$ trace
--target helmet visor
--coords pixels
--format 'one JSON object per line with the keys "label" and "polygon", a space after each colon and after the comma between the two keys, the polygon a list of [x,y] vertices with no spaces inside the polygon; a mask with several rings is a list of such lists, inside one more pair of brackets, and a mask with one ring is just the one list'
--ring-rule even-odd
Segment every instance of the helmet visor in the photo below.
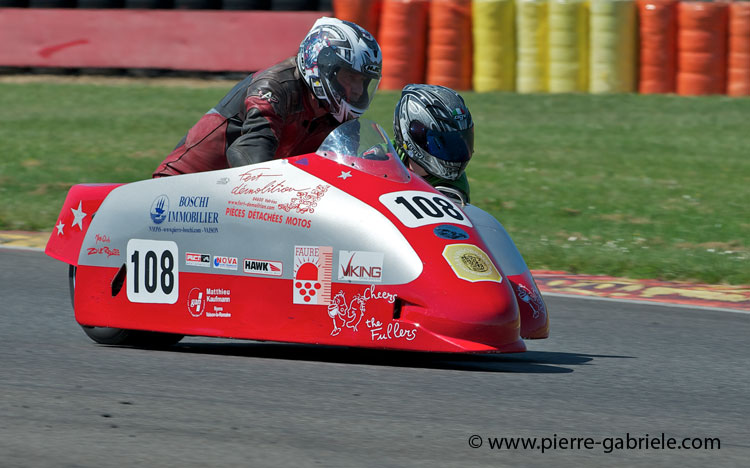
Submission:
{"label": "helmet visor", "polygon": [[416,143],[431,155],[442,160],[452,162],[464,162],[469,161],[473,153],[474,137],[474,130],[473,126],[465,130],[439,131],[427,128],[419,121],[414,120],[410,125],[409,132],[414,142]]}
{"label": "helmet visor", "polygon": [[342,66],[336,73],[331,85],[334,89],[351,107],[364,110],[368,108],[378,86],[380,79],[380,75],[373,73],[365,73],[357,71],[347,66]]}

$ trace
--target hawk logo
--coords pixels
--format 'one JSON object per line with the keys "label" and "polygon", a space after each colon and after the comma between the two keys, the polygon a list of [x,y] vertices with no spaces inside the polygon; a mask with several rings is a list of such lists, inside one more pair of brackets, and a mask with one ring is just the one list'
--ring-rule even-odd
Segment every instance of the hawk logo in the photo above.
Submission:
{"label": "hawk logo", "polygon": [[257,274],[267,276],[281,276],[283,271],[283,266],[282,262],[244,258],[244,273]]}
{"label": "hawk logo", "polygon": [[265,100],[270,103],[279,103],[278,99],[274,96],[272,94],[270,91],[265,92],[265,94],[261,89],[258,93],[260,99]]}

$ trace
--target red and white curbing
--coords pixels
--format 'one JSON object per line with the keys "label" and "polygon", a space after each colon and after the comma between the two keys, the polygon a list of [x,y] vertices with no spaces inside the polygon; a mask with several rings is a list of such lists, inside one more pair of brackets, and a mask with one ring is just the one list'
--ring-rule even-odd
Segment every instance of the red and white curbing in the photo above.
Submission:
{"label": "red and white curbing", "polygon": [[[609,299],[624,301],[640,301],[674,304],[694,307],[726,309],[750,312],[750,286],[714,285],[679,282],[671,282],[647,279],[632,279],[595,275],[575,275],[560,271],[531,270],[537,284],[542,294],[556,294]],[[0,247],[26,249],[43,251],[49,236],[49,232],[0,231]]]}
{"label": "red and white curbing", "polygon": [[714,285],[683,282],[671,282],[648,279],[633,279],[596,275],[575,275],[557,271],[535,270],[532,273],[541,292],[612,299],[624,301],[642,301],[685,305],[695,307],[729,309],[750,312],[750,286]]}

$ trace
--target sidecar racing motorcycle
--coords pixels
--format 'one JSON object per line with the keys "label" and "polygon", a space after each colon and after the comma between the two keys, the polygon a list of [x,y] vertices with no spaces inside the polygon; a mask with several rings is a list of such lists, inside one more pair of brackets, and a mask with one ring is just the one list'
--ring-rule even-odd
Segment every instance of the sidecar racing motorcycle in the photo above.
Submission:
{"label": "sidecar racing motorcycle", "polygon": [[46,247],[46,254],[70,265],[70,289],[76,320],[93,340],[102,344],[153,346],[173,345],[185,335],[433,352],[481,353],[526,351],[523,339],[547,338],[549,323],[546,307],[526,264],[507,233],[494,217],[474,206],[457,203],[405,169],[381,126],[363,119],[344,124],[330,134],[316,153],[237,168],[147,180],[126,184],[82,184],[71,187]]}

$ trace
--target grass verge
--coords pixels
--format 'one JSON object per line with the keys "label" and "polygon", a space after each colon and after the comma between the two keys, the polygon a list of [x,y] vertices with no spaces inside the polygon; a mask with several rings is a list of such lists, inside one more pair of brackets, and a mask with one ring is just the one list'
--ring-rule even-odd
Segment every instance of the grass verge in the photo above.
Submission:
{"label": "grass verge", "polygon": [[[750,285],[750,218],[748,214],[750,183],[747,117],[750,113],[750,99],[629,95],[523,95],[507,93],[463,93],[476,123],[476,152],[468,170],[473,202],[496,216],[506,226],[531,268],[631,277]],[[49,230],[54,224],[68,187],[85,182],[128,182],[146,178],[200,115],[217,102],[234,83],[208,87],[156,86],[138,82],[129,84],[0,83],[0,230]],[[392,131],[391,119],[398,92],[379,92],[367,116]]]}

